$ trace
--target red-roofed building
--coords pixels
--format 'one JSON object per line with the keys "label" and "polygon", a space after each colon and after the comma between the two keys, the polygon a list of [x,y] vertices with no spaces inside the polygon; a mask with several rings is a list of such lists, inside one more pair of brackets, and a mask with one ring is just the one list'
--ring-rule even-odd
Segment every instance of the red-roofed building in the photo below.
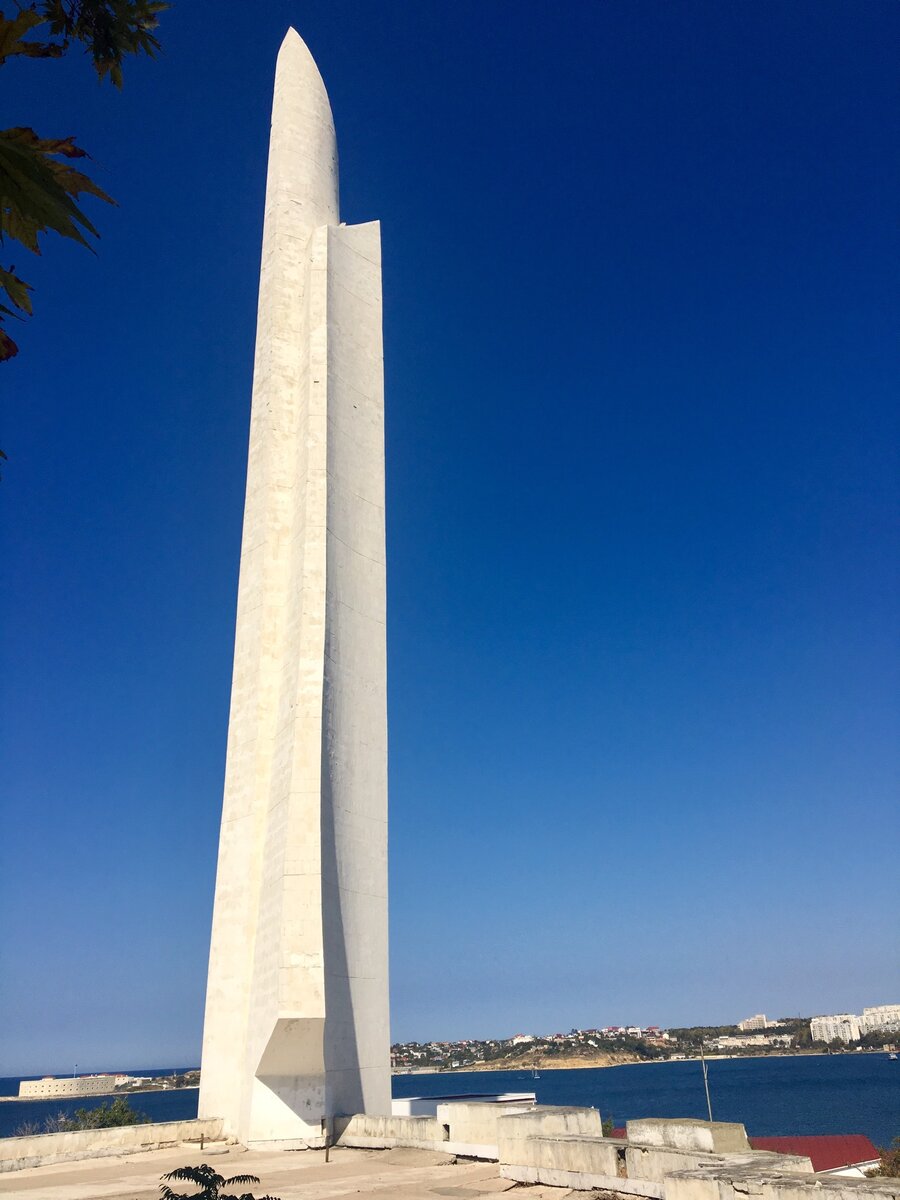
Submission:
{"label": "red-roofed building", "polygon": [[864,1176],[865,1172],[879,1165],[879,1151],[867,1136],[855,1134],[839,1135],[780,1136],[770,1137],[748,1137],[753,1149],[810,1157],[814,1172],[841,1175],[859,1178]]}

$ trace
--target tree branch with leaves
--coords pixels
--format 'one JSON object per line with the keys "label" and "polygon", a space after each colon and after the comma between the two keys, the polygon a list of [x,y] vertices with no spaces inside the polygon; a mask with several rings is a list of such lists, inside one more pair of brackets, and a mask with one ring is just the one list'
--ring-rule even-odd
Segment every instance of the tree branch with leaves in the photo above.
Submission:
{"label": "tree branch with leaves", "polygon": [[[239,1195],[232,1192],[223,1192],[222,1188],[244,1187],[248,1184],[259,1184],[259,1177],[248,1174],[241,1174],[226,1178],[216,1172],[207,1163],[196,1166],[189,1166],[176,1169],[163,1175],[160,1189],[163,1200],[279,1200],[278,1197],[267,1195],[257,1198],[247,1191]],[[191,1183],[201,1191],[187,1193],[176,1193],[168,1184],[168,1180]]]}
{"label": "tree branch with leaves", "polygon": [[[16,265],[8,260],[13,241],[33,254],[41,254],[41,236],[51,231],[91,248],[89,239],[100,236],[77,202],[83,193],[113,204],[109,196],[72,163],[89,157],[72,136],[46,138],[26,126],[0,130],[0,250],[5,261],[0,261],[0,362],[17,355],[18,347],[5,326],[9,318],[23,319],[32,314],[31,286],[19,275]],[[35,0],[29,5],[14,3],[14,16],[0,10],[0,66],[17,57],[36,59],[59,58],[79,42],[92,59],[96,75],[122,88],[122,64],[127,55],[144,53],[152,58],[161,47],[155,35],[159,14],[169,6],[159,0]]]}

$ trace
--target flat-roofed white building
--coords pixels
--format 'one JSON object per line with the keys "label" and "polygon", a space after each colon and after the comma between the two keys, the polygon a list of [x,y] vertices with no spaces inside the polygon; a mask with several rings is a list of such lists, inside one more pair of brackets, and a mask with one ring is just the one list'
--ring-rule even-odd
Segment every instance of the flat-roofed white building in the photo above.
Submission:
{"label": "flat-roofed white building", "polygon": [[890,1004],[886,1005],[865,1007],[859,1020],[861,1031],[865,1033],[884,1030],[900,1030],[900,1004]]}
{"label": "flat-roofed white building", "polygon": [[811,1036],[813,1040],[829,1043],[838,1040],[846,1043],[859,1040],[860,1034],[860,1018],[853,1014],[833,1014],[835,1015],[821,1016],[812,1018],[810,1024]]}
{"label": "flat-roofed white building", "polygon": [[768,1024],[765,1014],[757,1014],[739,1022],[738,1027],[741,1032],[749,1032],[761,1030],[765,1030]]}

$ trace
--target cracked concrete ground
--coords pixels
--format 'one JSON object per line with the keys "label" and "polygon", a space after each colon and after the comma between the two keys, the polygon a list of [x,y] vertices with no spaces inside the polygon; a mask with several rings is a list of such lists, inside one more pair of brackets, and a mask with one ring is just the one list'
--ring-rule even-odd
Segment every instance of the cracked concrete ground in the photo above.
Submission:
{"label": "cracked concrete ground", "polygon": [[[255,1196],[273,1195],[283,1200],[393,1200],[493,1200],[504,1195],[510,1200],[557,1200],[576,1195],[566,1189],[517,1185],[500,1178],[497,1164],[454,1160],[451,1156],[417,1149],[373,1150],[332,1149],[328,1164],[322,1151],[291,1152],[246,1150],[231,1146],[226,1151],[176,1149],[37,1167],[0,1175],[0,1199],[14,1197],[18,1200],[159,1200],[159,1176],[176,1167],[208,1161],[221,1175],[250,1174],[260,1176],[260,1184],[251,1186]],[[196,1190],[190,1185],[174,1184],[175,1189]]]}

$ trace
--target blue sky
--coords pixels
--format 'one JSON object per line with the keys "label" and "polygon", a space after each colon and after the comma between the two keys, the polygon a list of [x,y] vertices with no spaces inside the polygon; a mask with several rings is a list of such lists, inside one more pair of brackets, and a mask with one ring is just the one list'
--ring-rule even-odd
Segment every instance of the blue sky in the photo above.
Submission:
{"label": "blue sky", "polygon": [[20,331],[21,356],[3,368],[3,622],[0,1072],[198,1061],[226,732],[271,81],[276,50],[290,22],[310,44],[330,91],[340,140],[343,219],[383,221],[387,406],[393,1034],[397,1039],[493,1035],[611,1023],[685,1024],[847,1009],[896,1000],[897,464],[897,5],[779,3],[356,4],[271,0],[250,10],[179,2],[163,18],[161,59],[129,64],[122,94],[97,85],[83,59],[4,66],[6,122],[79,137],[119,207],[90,206],[102,234],[97,256],[48,238],[43,258],[6,254],[35,286],[36,318]]}

